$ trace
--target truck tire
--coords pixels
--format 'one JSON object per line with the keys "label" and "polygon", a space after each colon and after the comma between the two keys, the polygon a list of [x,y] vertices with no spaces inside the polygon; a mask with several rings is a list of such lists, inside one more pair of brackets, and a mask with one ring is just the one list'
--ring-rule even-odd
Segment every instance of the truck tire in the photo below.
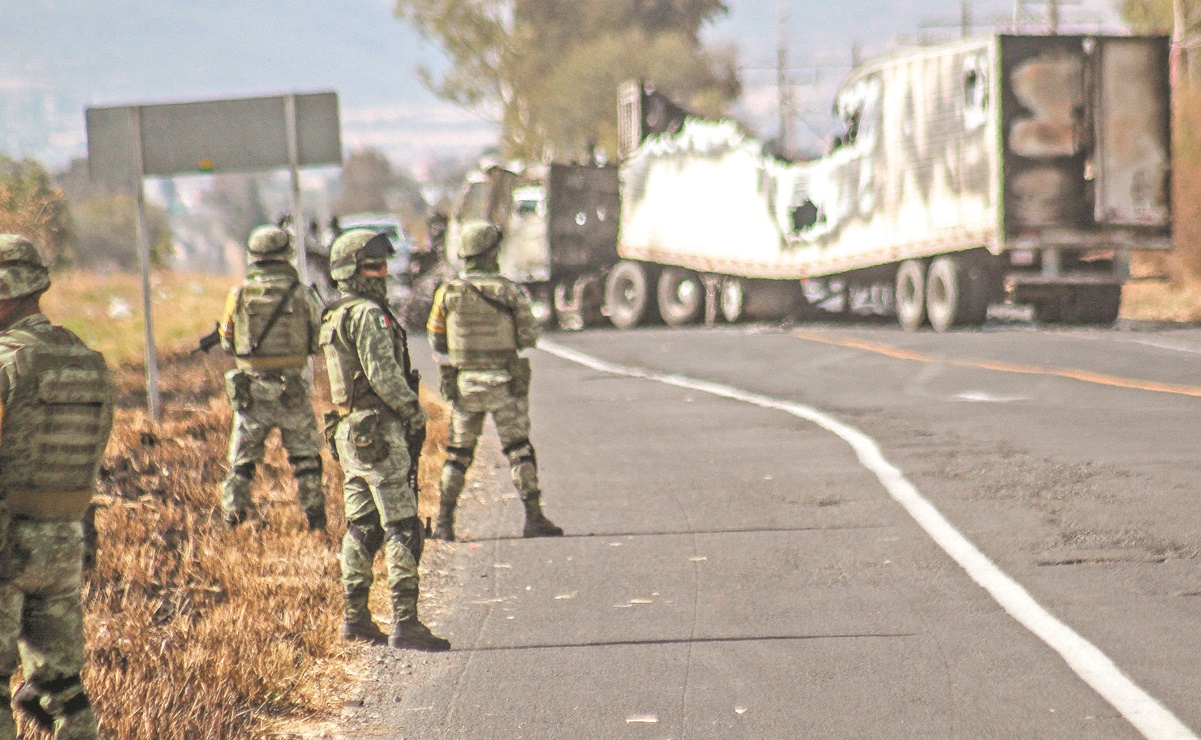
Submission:
{"label": "truck tire", "polygon": [[725,321],[732,323],[736,323],[744,317],[745,307],[745,287],[741,278],[734,277],[727,277],[722,280],[719,290],[719,305],[721,314]]}
{"label": "truck tire", "polygon": [[605,282],[605,311],[612,323],[619,329],[632,329],[643,322],[652,306],[653,298],[646,269],[641,263],[630,261],[619,261],[610,272]]}
{"label": "truck tire", "polygon": [[1122,292],[1122,285],[1113,285],[1085,286],[1078,289],[1077,294],[1077,307],[1080,323],[1094,325],[1111,325],[1117,318],[1120,312]]}
{"label": "truck tire", "polygon": [[901,263],[897,271],[895,284],[896,308],[899,323],[905,331],[917,331],[926,321],[925,268],[919,260],[908,260]]}
{"label": "truck tire", "polygon": [[954,326],[981,326],[986,318],[988,306],[993,297],[990,265],[982,261],[973,261],[970,256],[955,256],[945,255],[937,258],[931,263],[926,280],[926,303],[928,320],[936,332],[943,332]]}
{"label": "truck tire", "polygon": [[665,323],[670,326],[681,326],[694,323],[700,319],[704,309],[705,289],[698,275],[690,271],[674,267],[666,267],[660,273],[657,285],[657,297],[659,313]]}

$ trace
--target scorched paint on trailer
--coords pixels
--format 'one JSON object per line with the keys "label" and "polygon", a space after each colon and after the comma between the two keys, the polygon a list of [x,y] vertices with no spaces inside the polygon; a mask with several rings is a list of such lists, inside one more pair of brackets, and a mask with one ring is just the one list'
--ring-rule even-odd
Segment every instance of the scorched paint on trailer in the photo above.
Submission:
{"label": "scorched paint on trailer", "polygon": [[805,278],[981,248],[998,255],[1007,249],[1167,248],[1170,217],[1168,111],[1164,38],[994,36],[911,51],[862,66],[843,85],[834,105],[846,128],[826,156],[808,163],[790,163],[767,154],[760,142],[743,135],[733,123],[686,118],[679,129],[647,137],[622,163],[623,211],[620,253],[625,258],[743,277]]}

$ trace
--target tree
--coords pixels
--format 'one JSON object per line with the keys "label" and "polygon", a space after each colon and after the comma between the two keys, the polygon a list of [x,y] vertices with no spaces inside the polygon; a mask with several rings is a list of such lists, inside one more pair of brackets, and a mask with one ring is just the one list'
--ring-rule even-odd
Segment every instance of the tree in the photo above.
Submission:
{"label": "tree", "polygon": [[369,148],[356,151],[350,154],[343,165],[341,175],[341,189],[331,203],[332,212],[340,216],[352,213],[367,212],[383,212],[388,209],[387,198],[389,191],[395,186],[397,178],[387,157],[378,150]]}
{"label": "tree", "polygon": [[33,159],[17,160],[0,155],[0,233],[15,233],[23,235],[39,247],[51,265],[60,267],[67,261],[72,232],[72,227],[66,198],[62,191],[54,186],[46,169]]}
{"label": "tree", "polygon": [[330,205],[334,215],[343,216],[354,213],[375,212],[396,213],[411,231],[423,219],[426,203],[421,193],[420,186],[411,175],[403,170],[394,168],[384,153],[371,147],[351,153],[347,158],[341,171],[341,188]]}
{"label": "tree", "polygon": [[[134,272],[139,268],[136,232],[137,204],[133,196],[127,193],[118,192],[87,199],[80,203],[72,203],[71,208],[77,234],[72,262],[77,266],[89,270]],[[152,265],[162,266],[172,250],[172,234],[165,209],[149,204],[145,210]]]}
{"label": "tree", "polygon": [[[65,195],[74,229],[73,238],[60,264],[68,263],[84,269],[108,271],[135,271],[139,266],[136,231],[137,204],[133,195],[127,191],[117,190],[91,179],[86,158],[76,158],[54,178]],[[173,239],[166,211],[159,206],[146,204],[146,220],[152,265],[162,266],[173,248]]]}
{"label": "tree", "polygon": [[423,80],[438,96],[462,106],[499,114],[505,156],[538,159],[551,152],[559,158],[578,158],[595,145],[616,152],[616,95],[620,81],[643,78],[699,114],[721,115],[742,91],[733,50],[705,48],[699,37],[704,26],[729,10],[723,0],[397,0],[396,14],[443,48],[452,62],[451,70],[439,78],[423,68]]}
{"label": "tree", "polygon": [[[1173,0],[1118,0],[1118,7],[1123,18],[1132,31],[1137,33],[1158,34],[1171,33],[1174,25],[1174,5]],[[1195,4],[1185,0],[1181,0],[1188,5]]]}
{"label": "tree", "polygon": [[261,198],[259,183],[256,176],[247,174],[222,174],[213,176],[212,187],[202,195],[202,202],[215,216],[217,224],[226,237],[241,245],[245,245],[251,232],[259,226],[273,222]]}

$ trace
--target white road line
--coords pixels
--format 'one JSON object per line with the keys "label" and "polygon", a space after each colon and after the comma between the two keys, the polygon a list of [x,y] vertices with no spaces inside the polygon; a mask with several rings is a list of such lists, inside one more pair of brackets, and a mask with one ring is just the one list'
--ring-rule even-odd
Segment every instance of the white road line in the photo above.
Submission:
{"label": "white road line", "polygon": [[613,364],[546,340],[539,343],[539,348],[560,358],[603,372],[654,381],[784,412],[809,421],[841,438],[851,446],[862,465],[874,473],[894,500],[902,506],[924,531],[1016,620],[1061,655],[1070,668],[1107,701],[1147,738],[1161,740],[1199,738],[1169,710],[1135,684],[1101,651],[1041,606],[1021,585],[1006,574],[953,526],[883,455],[877,443],[863,432],[811,407],[748,392],[726,385]]}
{"label": "white road line", "polygon": [[1156,348],[1186,353],[1197,354],[1201,354],[1201,349],[1187,344],[1166,339],[1125,338],[1121,338],[1116,341],[1139,344]]}

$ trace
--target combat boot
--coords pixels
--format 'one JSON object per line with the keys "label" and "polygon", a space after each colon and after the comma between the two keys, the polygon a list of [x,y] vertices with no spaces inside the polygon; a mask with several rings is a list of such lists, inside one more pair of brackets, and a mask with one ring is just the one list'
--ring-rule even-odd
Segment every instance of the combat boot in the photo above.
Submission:
{"label": "combat boot", "polygon": [[451,646],[449,641],[435,635],[414,615],[407,619],[395,621],[388,639],[388,646],[394,649],[405,649],[429,652],[442,652],[449,651]]}
{"label": "combat boot", "polygon": [[389,642],[389,638],[375,623],[369,615],[362,615],[354,618],[348,616],[344,620],[341,631],[341,635],[344,640],[363,642],[374,645],[383,645]]}
{"label": "combat boot", "polygon": [[376,645],[385,645],[388,641],[388,636],[382,632],[372,619],[368,605],[368,591],[361,589],[347,589],[344,593],[345,616],[341,632],[342,638],[348,641],[358,641]]}
{"label": "combat boot", "polygon": [[327,528],[328,522],[327,516],[324,510],[306,510],[305,514],[310,531],[316,531],[325,532]]}
{"label": "combat boot", "polygon": [[564,530],[556,525],[544,515],[540,503],[540,494],[536,493],[522,500],[525,510],[525,522],[523,532],[523,538],[550,537],[558,537],[563,536]]}
{"label": "combat boot", "polygon": [[448,506],[444,503],[441,503],[431,538],[433,539],[451,542],[455,541],[454,525],[455,521],[454,515],[455,509],[455,505]]}

